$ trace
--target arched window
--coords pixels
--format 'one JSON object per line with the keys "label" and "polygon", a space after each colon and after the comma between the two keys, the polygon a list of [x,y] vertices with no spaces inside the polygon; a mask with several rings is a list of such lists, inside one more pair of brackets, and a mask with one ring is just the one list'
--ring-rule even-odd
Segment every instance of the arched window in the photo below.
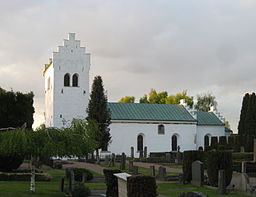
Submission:
{"label": "arched window", "polygon": [[78,74],[74,74],[72,78],[72,86],[74,87],[78,87]]}
{"label": "arched window", "polygon": [[67,72],[64,76],[64,86],[70,86],[70,76]]}
{"label": "arched window", "polygon": [[210,144],[209,135],[205,135],[204,138],[204,147],[208,147]]}
{"label": "arched window", "polygon": [[160,124],[162,125],[158,125],[158,134],[165,134],[165,130],[164,125]]}
{"label": "arched window", "polygon": [[172,137],[172,151],[177,151],[177,137],[178,136],[174,135]]}
{"label": "arched window", "polygon": [[142,135],[138,135],[137,140],[137,151],[143,151],[143,136]]}

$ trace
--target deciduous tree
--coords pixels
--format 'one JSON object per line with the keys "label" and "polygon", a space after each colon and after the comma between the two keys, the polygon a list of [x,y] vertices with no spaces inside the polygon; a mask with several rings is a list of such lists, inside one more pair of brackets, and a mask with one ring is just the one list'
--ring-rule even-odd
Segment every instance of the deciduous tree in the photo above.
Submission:
{"label": "deciduous tree", "polygon": [[204,93],[206,94],[197,95],[197,103],[195,105],[195,109],[199,111],[205,111],[205,112],[209,111],[211,106],[217,107],[215,106],[217,106],[217,102],[215,96],[213,96],[213,95],[209,93]]}
{"label": "deciduous tree", "polygon": [[126,96],[122,98],[117,102],[122,103],[134,103],[135,101],[135,97],[131,96]]}

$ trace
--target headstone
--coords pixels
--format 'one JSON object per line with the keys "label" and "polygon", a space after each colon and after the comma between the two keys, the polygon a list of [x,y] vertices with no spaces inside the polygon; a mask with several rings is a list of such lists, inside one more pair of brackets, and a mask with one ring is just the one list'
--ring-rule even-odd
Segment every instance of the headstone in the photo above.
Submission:
{"label": "headstone", "polygon": [[133,174],[137,175],[139,173],[138,170],[138,166],[133,166]]}
{"label": "headstone", "polygon": [[64,183],[65,177],[61,177],[60,182],[60,192],[64,192]]}
{"label": "headstone", "polygon": [[122,153],[122,155],[120,165],[120,170],[125,170],[126,161],[126,157],[125,153]]}
{"label": "headstone", "polygon": [[70,172],[71,177],[70,175],[71,189],[72,193],[74,191],[75,183],[75,179],[74,172],[72,169]]}
{"label": "headstone", "polygon": [[254,162],[256,162],[256,137],[254,140]]}
{"label": "headstone", "polygon": [[133,172],[133,161],[131,160],[130,159],[128,168],[129,172]]}
{"label": "headstone", "polygon": [[158,173],[156,177],[158,180],[165,180],[166,176],[166,168],[162,166],[160,166],[158,172]]}
{"label": "headstone", "polygon": [[196,186],[202,186],[203,184],[204,176],[203,163],[200,161],[194,161],[192,164],[192,179],[191,183]]}
{"label": "headstone", "polygon": [[177,164],[182,164],[182,156],[180,152],[178,152],[177,155]]}
{"label": "headstone", "polygon": [[147,146],[145,146],[144,149],[144,156],[143,154],[144,158],[147,158]]}
{"label": "headstone", "polygon": [[87,180],[87,173],[83,173],[82,176],[82,183],[85,183]]}
{"label": "headstone", "polygon": [[155,176],[155,166],[150,166],[150,176],[156,177]]}
{"label": "headstone", "polygon": [[143,150],[140,150],[139,153],[139,158],[143,158]]}
{"label": "headstone", "polygon": [[110,159],[109,155],[106,155],[105,157],[104,164],[107,165],[109,164]]}
{"label": "headstone", "polygon": [[167,162],[171,162],[171,153],[166,153],[166,160]]}
{"label": "headstone", "polygon": [[133,160],[134,156],[134,147],[131,147],[131,157]]}
{"label": "headstone", "polygon": [[226,181],[225,174],[225,170],[219,170],[218,175],[218,193],[221,194],[226,194]]}
{"label": "headstone", "polygon": [[115,154],[113,152],[111,158],[109,162],[109,167],[115,167]]}
{"label": "headstone", "polygon": [[243,152],[241,153],[245,152],[244,146],[241,146],[240,148],[240,152]]}
{"label": "headstone", "polygon": [[245,166],[246,162],[243,161],[241,167],[241,173],[246,173],[246,164]]}

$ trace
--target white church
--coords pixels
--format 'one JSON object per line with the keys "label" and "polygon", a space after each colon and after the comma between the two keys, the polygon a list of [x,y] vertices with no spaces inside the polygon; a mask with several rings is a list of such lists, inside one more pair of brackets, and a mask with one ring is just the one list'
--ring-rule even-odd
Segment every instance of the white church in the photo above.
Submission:
{"label": "white church", "polygon": [[[224,124],[225,120],[214,108],[207,112],[192,111],[186,104],[184,100],[181,100],[180,104],[157,104],[135,103],[107,103],[111,113],[110,133],[112,137],[112,141],[107,149],[113,153],[120,154],[123,152],[130,156],[132,147],[134,147],[136,157],[138,157],[140,151],[147,147],[148,153],[153,152],[161,152],[193,150],[209,145],[211,136],[225,136],[225,128]],[[54,127],[58,128],[69,127],[73,119],[85,119],[87,115],[86,110],[89,98],[89,81],[90,59],[90,54],[86,52],[85,47],[81,47],[80,41],[75,39],[75,33],[69,33],[68,39],[64,39],[64,45],[58,47],[58,51],[54,52],[49,64],[46,64],[43,73],[45,80],[45,123],[46,127]]]}

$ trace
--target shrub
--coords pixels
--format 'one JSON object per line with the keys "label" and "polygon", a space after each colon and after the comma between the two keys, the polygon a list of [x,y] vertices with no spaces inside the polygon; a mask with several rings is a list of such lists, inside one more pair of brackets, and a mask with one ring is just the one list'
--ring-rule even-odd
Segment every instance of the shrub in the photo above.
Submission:
{"label": "shrub", "polygon": [[156,181],[154,177],[141,175],[135,175],[127,178],[127,191],[128,197],[156,197],[157,195],[157,190]]}
{"label": "shrub", "polygon": [[216,136],[212,136],[211,139],[211,147],[214,148],[217,146],[218,142],[218,137]]}
{"label": "shrub", "polygon": [[66,177],[69,178],[70,176],[70,170],[73,170],[74,174],[75,181],[80,182],[82,181],[83,173],[86,173],[87,177],[87,180],[89,180],[93,179],[93,175],[89,170],[82,168],[74,168],[70,169],[71,168],[67,169],[66,170]]}
{"label": "shrub", "polygon": [[[31,173],[9,173],[3,172],[1,173],[0,174],[0,181],[30,181],[31,177]],[[52,179],[51,175],[50,175],[47,173],[36,173],[35,176],[36,174],[35,178],[36,176],[36,181],[50,181]]]}
{"label": "shrub", "polygon": [[107,197],[118,197],[118,184],[117,177],[114,176],[115,173],[120,173],[122,172],[118,169],[105,169],[103,170],[105,177],[105,181],[107,186],[107,190],[106,193]]}
{"label": "shrub", "polygon": [[220,136],[219,139],[219,145],[227,145],[227,140],[226,136]]}
{"label": "shrub", "polygon": [[249,153],[243,152],[245,153],[239,152],[235,152],[237,153],[232,153],[233,161],[252,161],[253,159],[253,153]]}
{"label": "shrub", "polygon": [[227,151],[209,151],[208,153],[207,151],[207,156],[206,160],[207,166],[207,172],[209,180],[210,185],[215,187],[218,186],[218,171],[221,170],[225,170],[226,178],[226,185],[229,185],[231,181],[233,169],[232,168],[232,153]]}
{"label": "shrub", "polygon": [[91,194],[90,189],[83,184],[81,183],[76,183],[74,189],[72,193],[72,197],[87,197]]}
{"label": "shrub", "polygon": [[22,164],[24,160],[24,156],[19,154],[12,154],[14,155],[4,156],[0,156],[0,171],[6,172],[10,171],[15,170]]}
{"label": "shrub", "polygon": [[189,183],[192,179],[192,163],[197,160],[204,161],[204,152],[202,151],[184,151],[183,156],[183,182],[185,183]]}
{"label": "shrub", "polygon": [[53,164],[53,168],[56,169],[62,169],[63,166],[61,162],[57,162]]}

